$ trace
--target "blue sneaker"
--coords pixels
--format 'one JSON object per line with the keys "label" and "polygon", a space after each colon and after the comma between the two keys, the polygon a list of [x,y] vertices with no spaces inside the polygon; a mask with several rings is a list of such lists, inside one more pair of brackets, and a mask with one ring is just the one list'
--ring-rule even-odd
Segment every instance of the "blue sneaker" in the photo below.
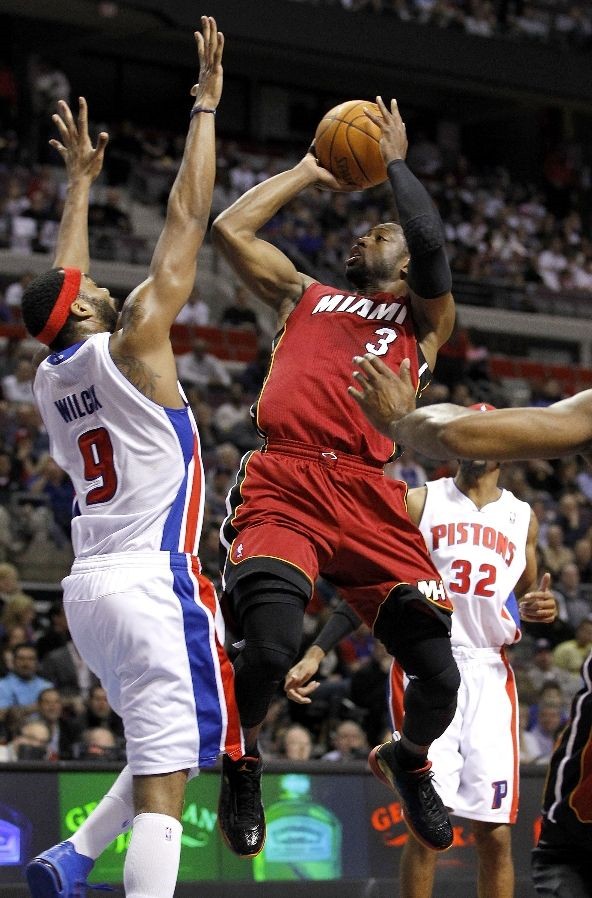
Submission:
{"label": "blue sneaker", "polygon": [[65,841],[54,846],[34,858],[26,867],[26,877],[32,898],[86,898],[87,877],[94,865],[94,861],[90,858],[77,852],[73,844],[69,841]]}

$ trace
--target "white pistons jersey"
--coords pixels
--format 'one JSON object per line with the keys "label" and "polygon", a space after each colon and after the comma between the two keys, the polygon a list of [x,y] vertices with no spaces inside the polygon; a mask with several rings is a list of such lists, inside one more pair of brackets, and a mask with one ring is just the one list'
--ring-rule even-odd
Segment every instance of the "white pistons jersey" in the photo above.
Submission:
{"label": "white pistons jersey", "polygon": [[34,385],[35,397],[49,435],[51,456],[71,477],[76,496],[72,526],[72,542],[77,558],[114,553],[164,551],[196,554],[203,516],[204,490],[199,438],[194,417],[188,406],[178,409],[163,408],[145,396],[118,370],[109,352],[110,333],[100,333],[50,356],[39,366]]}
{"label": "white pistons jersey", "polygon": [[457,487],[451,477],[426,483],[427,495],[419,526],[432,559],[441,575],[455,610],[452,616],[451,645],[477,648],[498,647],[515,642],[520,638],[519,618],[507,601],[525,568],[527,539],[531,513],[530,506],[504,489],[499,498],[480,509]]}

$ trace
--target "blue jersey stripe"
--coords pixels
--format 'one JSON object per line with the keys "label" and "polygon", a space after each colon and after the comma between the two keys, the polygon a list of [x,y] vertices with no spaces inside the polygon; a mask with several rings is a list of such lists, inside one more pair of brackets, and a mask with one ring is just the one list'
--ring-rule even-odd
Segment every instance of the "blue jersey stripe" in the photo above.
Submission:
{"label": "blue jersey stripe", "polygon": [[520,629],[522,625],[521,623],[518,605],[514,592],[512,591],[509,595],[505,603],[506,610],[508,611],[515,623],[518,629]]}
{"label": "blue jersey stripe", "polygon": [[65,360],[68,359],[75,354],[77,350],[83,346],[85,341],[76,343],[66,349],[51,354],[47,359],[48,363],[54,366],[58,365]]}
{"label": "blue jersey stripe", "polygon": [[199,766],[213,766],[220,751],[222,735],[222,718],[218,693],[218,687],[211,650],[209,630],[210,616],[205,608],[197,604],[195,597],[195,583],[188,570],[172,565],[173,581],[173,589],[179,600],[183,616],[186,645],[190,666],[196,710],[196,717],[200,740],[199,751]]}
{"label": "blue jersey stripe", "polygon": [[178,552],[183,516],[186,500],[188,484],[188,467],[193,457],[194,435],[192,425],[187,408],[179,409],[164,409],[178,438],[182,453],[185,467],[185,473],[177,494],[164,524],[160,550]]}

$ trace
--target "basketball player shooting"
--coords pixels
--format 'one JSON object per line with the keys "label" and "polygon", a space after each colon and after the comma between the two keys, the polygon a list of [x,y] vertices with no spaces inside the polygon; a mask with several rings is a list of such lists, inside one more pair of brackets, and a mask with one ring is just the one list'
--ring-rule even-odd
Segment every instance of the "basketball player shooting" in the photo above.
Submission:
{"label": "basketball player shooting", "polygon": [[235,689],[248,752],[239,764],[224,756],[218,820],[228,844],[237,854],[248,857],[261,850],[266,833],[260,794],[261,760],[256,738],[272,699],[300,649],[304,611],[319,573],[337,586],[346,600],[413,677],[401,741],[380,746],[374,753],[377,776],[403,797],[406,818],[419,839],[432,850],[445,850],[453,842],[449,817],[433,786],[427,754],[430,743],[444,731],[454,716],[459,676],[450,648],[450,602],[418,529],[410,521],[405,508],[406,485],[384,477],[383,467],[396,450],[392,440],[380,437],[347,397],[352,355],[363,352],[374,354],[397,371],[403,357],[412,358],[412,381],[417,392],[427,384],[439,347],[451,334],[455,311],[442,224],[428,194],[404,163],[408,137],[395,100],[389,110],[378,97],[379,114],[372,117],[380,129],[380,148],[391,184],[398,221],[378,225],[357,240],[345,261],[351,292],[320,283],[298,270],[282,251],[258,236],[259,230],[287,203],[308,187],[342,190],[344,186],[309,153],[294,167],[254,187],[217,218],[213,227],[215,240],[244,282],[279,314],[284,326],[276,341],[269,372],[256,407],[256,424],[265,438],[264,448],[246,455],[229,499],[230,514],[222,526],[222,541],[227,554],[222,580],[244,645],[235,665]]}
{"label": "basketball player shooting", "polygon": [[75,646],[106,689],[110,704],[124,720],[128,763],[106,796],[69,840],[43,852],[29,863],[26,874],[32,898],[75,898],[86,893],[86,881],[97,857],[118,834],[133,828],[124,868],[125,893],[134,898],[173,898],[181,851],[181,817],[186,780],[198,767],[212,765],[223,750],[236,757],[244,752],[232,686],[232,668],[224,653],[221,618],[212,584],[202,576],[196,555],[203,514],[203,473],[196,422],[178,384],[169,330],[194,287],[197,255],[206,231],[215,175],[215,111],[221,96],[223,38],[213,18],[203,16],[201,33],[196,33],[200,72],[182,161],[169,198],[165,224],[153,255],[148,278],[127,297],[119,317],[115,299],[89,277],[87,224],[90,185],[100,172],[107,136],[103,133],[94,149],[88,136],[86,103],[82,100],[77,122],[64,102],[54,118],[61,139],[52,142],[64,159],[68,174],[68,188],[54,268],[33,281],[22,297],[23,318],[29,333],[48,346],[51,354],[38,368],[33,391],[50,438],[52,456],[74,483],[76,502],[72,531],[75,559],[71,574],[63,581],[65,613]]}

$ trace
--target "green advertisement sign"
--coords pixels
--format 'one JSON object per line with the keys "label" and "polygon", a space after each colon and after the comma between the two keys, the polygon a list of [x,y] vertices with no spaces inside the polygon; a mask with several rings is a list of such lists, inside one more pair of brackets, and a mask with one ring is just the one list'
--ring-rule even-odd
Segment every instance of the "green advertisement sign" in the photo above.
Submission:
{"label": "green advertisement sign", "polygon": [[[254,881],[310,879],[321,880],[338,878],[341,874],[341,851],[342,827],[337,815],[313,797],[314,778],[303,774],[268,775],[264,778],[263,795],[266,806],[268,834],[264,851],[251,861],[238,858],[225,845],[217,825],[217,808],[219,789],[219,774],[203,774],[189,781],[182,820],[183,828],[179,881]],[[114,773],[76,773],[59,773],[59,798],[61,839],[68,839],[80,827],[112,785],[116,777]],[[118,883],[122,881],[124,857],[131,836],[129,832],[119,836],[105,851],[97,861],[90,878],[92,882]]]}

